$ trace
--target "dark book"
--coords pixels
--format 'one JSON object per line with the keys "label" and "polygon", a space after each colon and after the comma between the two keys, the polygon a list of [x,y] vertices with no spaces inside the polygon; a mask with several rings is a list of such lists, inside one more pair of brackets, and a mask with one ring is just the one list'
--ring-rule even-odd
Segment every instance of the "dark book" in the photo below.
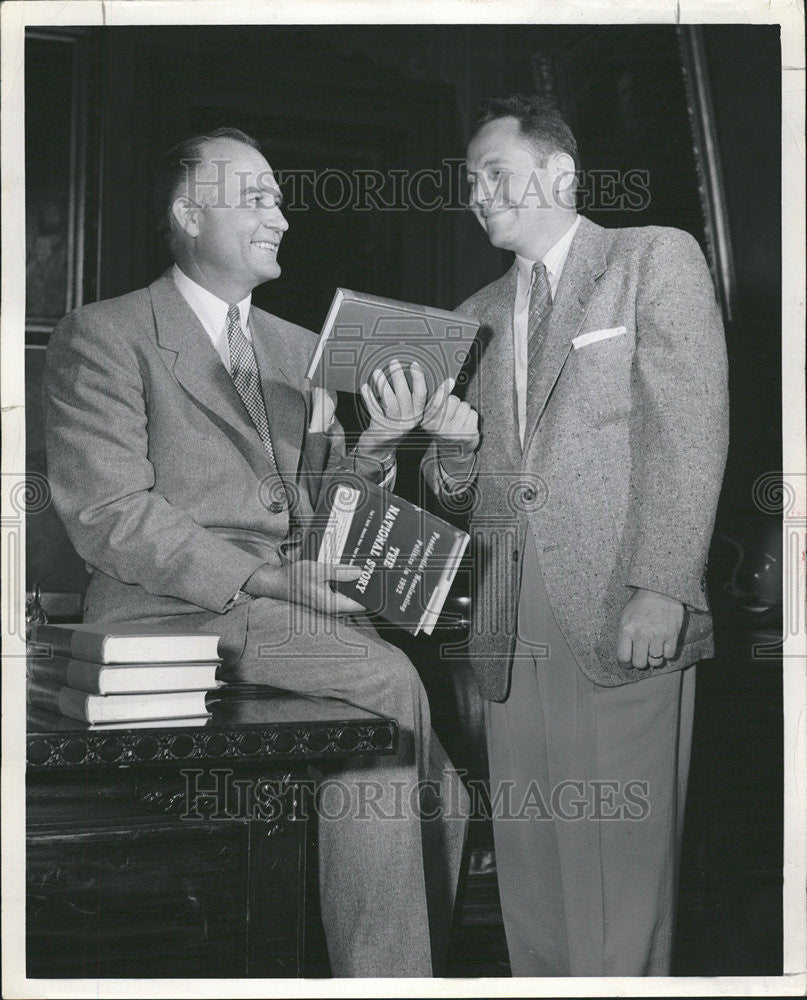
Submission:
{"label": "dark book", "polygon": [[101,695],[131,693],[213,689],[217,688],[216,673],[220,661],[189,663],[167,663],[105,664],[62,657],[28,658],[27,674],[32,679]]}
{"label": "dark book", "polygon": [[453,312],[338,288],[325,321],[307,373],[312,385],[336,391],[359,392],[359,387],[369,380],[375,368],[388,372],[390,361],[397,359],[407,372],[412,361],[417,361],[423,371],[429,396],[446,379],[455,379],[467,358],[480,326],[476,320]]}
{"label": "dark book", "polygon": [[57,684],[28,680],[28,700],[31,705],[75,719],[91,723],[106,723],[198,717],[209,714],[206,705],[208,691],[191,691],[105,695],[92,694]]}
{"label": "dark book", "polygon": [[181,633],[166,631],[164,627],[138,623],[114,623],[33,625],[31,635],[31,643],[44,654],[57,655],[72,659],[108,664],[121,663],[156,663],[210,661],[218,659],[218,635],[206,633]]}
{"label": "dark book", "polygon": [[356,476],[350,480],[331,481],[324,491],[306,540],[305,556],[325,563],[358,566],[363,570],[358,580],[334,583],[338,590],[362,604],[367,610],[414,634],[431,634],[447,597],[469,539],[468,534],[404,499]]}

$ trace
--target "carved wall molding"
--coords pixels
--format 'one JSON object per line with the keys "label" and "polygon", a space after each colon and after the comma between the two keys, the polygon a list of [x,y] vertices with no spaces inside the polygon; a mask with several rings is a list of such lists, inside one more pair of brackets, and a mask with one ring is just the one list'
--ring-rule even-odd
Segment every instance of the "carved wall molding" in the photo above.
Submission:
{"label": "carved wall molding", "polygon": [[716,122],[708,73],[702,28],[697,25],[681,25],[676,28],[687,98],[687,111],[692,131],[699,194],[703,215],[709,263],[726,321],[733,320],[736,279]]}

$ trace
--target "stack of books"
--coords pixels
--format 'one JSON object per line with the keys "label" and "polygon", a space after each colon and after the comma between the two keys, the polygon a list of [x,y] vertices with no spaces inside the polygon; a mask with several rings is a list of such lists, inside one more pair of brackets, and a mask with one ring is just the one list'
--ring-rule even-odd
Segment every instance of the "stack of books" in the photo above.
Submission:
{"label": "stack of books", "polygon": [[209,716],[208,703],[210,696],[221,685],[216,679],[219,635],[167,632],[156,626],[127,623],[109,624],[33,625],[28,660],[28,701],[33,706],[93,725],[123,724],[164,726],[203,724]]}

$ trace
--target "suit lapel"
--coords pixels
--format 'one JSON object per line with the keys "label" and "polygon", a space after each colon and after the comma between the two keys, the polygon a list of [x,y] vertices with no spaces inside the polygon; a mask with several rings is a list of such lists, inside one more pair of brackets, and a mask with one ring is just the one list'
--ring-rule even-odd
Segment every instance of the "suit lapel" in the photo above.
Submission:
{"label": "suit lapel", "polygon": [[486,309],[481,318],[483,327],[487,326],[493,333],[492,339],[485,351],[484,362],[481,369],[479,391],[484,400],[483,415],[483,435],[487,445],[495,451],[499,463],[504,454],[509,464],[518,468],[521,461],[521,447],[518,431],[517,408],[514,374],[513,313],[517,276],[517,266],[515,262],[510,270],[501,277],[501,286],[492,304]]}
{"label": "suit lapel", "polygon": [[603,230],[583,217],[571,245],[559,283],[539,361],[538,375],[533,385],[528,385],[528,413],[524,447],[525,454],[536,430],[551,394],[572,348],[572,341],[578,333],[587,313],[597,280],[607,267]]}
{"label": "suit lapel", "polygon": [[169,271],[149,287],[159,348],[164,352],[169,366],[180,383],[213,422],[223,430],[246,459],[258,478],[263,478],[271,469],[271,463],[243,402],[219,356],[194,312],[177,289]]}
{"label": "suit lapel", "polygon": [[287,484],[295,481],[300,461],[307,424],[307,411],[306,398],[292,378],[287,374],[287,370],[293,370],[288,346],[282,333],[272,322],[271,317],[252,309],[249,322],[253,346],[258,364],[272,442],[280,475]]}

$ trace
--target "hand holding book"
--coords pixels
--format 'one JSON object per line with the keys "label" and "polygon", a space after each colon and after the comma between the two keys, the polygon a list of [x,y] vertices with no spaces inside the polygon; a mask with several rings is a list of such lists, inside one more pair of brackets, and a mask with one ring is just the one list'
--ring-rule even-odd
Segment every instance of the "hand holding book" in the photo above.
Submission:
{"label": "hand holding book", "polygon": [[[360,385],[360,391],[370,416],[370,424],[360,438],[357,450],[360,454],[381,460],[395,450],[400,442],[411,430],[420,425],[427,406],[431,401],[428,397],[425,377],[417,360],[410,364],[411,389],[403,366],[396,358],[389,363],[389,377],[379,368],[372,373],[371,382]],[[435,398],[440,391],[449,387],[448,379],[431,398]]]}
{"label": "hand holding book", "polygon": [[364,607],[352,598],[331,588],[330,583],[354,583],[360,575],[360,567],[331,564],[323,564],[309,559],[302,559],[288,565],[290,593],[289,599],[295,603],[306,605],[325,614],[352,614],[364,611]]}
{"label": "hand holding book", "polygon": [[352,578],[336,584],[341,596],[348,597],[369,611],[414,634],[430,634],[438,619],[469,540],[468,534],[412,503],[357,476],[339,476],[324,490],[303,545],[305,556],[317,558],[330,573],[337,568],[359,570]]}
{"label": "hand holding book", "polygon": [[441,460],[462,478],[472,469],[472,454],[480,442],[474,412],[451,392],[476,340],[480,325],[475,318],[429,306],[414,304],[345,289],[337,288],[306,373],[313,390],[345,391],[361,394],[370,415],[370,425],[360,438],[356,453],[384,464],[409,431],[420,425],[437,439]]}
{"label": "hand holding book", "polygon": [[458,479],[465,478],[473,467],[474,456],[479,444],[478,413],[469,404],[450,393],[450,385],[444,383],[432,397],[425,409],[421,425],[435,441],[441,466],[450,475]]}
{"label": "hand holding book", "polygon": [[373,381],[375,370],[388,371],[394,358],[405,368],[416,360],[424,377],[428,394],[432,394],[445,379],[455,379],[466,360],[479,328],[478,320],[453,312],[338,288],[335,294],[306,374],[313,387],[324,387],[334,391],[359,392],[362,385]]}
{"label": "hand holding book", "polygon": [[243,592],[256,597],[270,597],[305,606],[326,614],[347,614],[365,610],[362,606],[351,598],[331,588],[330,583],[355,581],[361,571],[355,566],[326,565],[312,560],[302,559],[279,567],[266,564],[259,566],[242,587]]}

